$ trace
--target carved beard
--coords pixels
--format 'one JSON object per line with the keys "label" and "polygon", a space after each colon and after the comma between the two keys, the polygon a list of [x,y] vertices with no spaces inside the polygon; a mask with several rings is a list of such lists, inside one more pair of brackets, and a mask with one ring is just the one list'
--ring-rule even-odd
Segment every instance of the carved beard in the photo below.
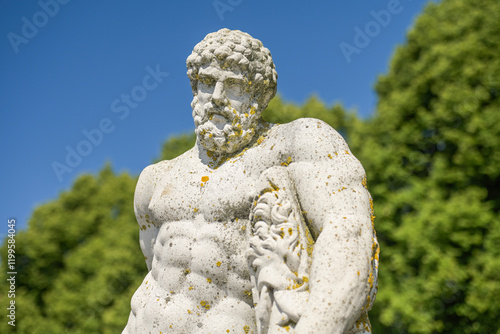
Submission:
{"label": "carved beard", "polygon": [[[252,114],[250,106],[246,112],[248,116],[245,116],[245,112],[234,113],[232,109],[227,106],[219,107],[210,102],[203,105],[199,104],[196,96],[192,101],[194,121],[196,128],[195,132],[199,142],[208,151],[224,153],[232,153],[246,146],[253,138],[257,124],[258,117],[256,113]],[[213,118],[218,118],[220,122],[214,122]]]}

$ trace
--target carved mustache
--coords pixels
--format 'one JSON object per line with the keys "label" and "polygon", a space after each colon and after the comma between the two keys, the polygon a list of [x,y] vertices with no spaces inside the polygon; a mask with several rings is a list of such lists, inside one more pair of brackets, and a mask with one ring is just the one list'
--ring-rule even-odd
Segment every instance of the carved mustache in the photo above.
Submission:
{"label": "carved mustache", "polygon": [[[194,118],[196,126],[206,123],[212,117],[215,115],[223,116],[231,123],[234,118],[234,114],[231,109],[226,106],[220,107],[215,106],[211,101],[200,107],[195,107],[195,116]],[[202,110],[200,113],[200,108]]]}

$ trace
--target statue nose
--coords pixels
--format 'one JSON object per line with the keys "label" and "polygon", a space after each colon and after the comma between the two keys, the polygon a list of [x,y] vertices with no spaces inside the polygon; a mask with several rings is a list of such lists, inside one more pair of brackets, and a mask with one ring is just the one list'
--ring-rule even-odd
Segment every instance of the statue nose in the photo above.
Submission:
{"label": "statue nose", "polygon": [[211,97],[212,101],[218,105],[222,105],[227,103],[227,98],[224,90],[224,86],[223,82],[218,81],[215,86],[214,90]]}

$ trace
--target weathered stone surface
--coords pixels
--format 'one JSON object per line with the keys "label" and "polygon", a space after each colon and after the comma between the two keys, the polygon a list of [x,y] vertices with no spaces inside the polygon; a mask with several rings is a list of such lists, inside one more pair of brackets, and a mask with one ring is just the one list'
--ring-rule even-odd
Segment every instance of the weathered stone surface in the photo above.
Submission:
{"label": "weathered stone surface", "polygon": [[283,125],[267,124],[259,116],[276,92],[277,76],[270,53],[261,42],[242,32],[223,29],[209,35],[196,46],[187,60],[188,72],[194,96],[192,106],[198,141],[193,148],[177,158],[148,166],[140,175],[135,194],[135,210],[140,229],[140,243],[149,271],[143,282],[132,298],[132,310],[124,333],[365,333],[371,332],[367,313],[374,301],[377,285],[378,245],[373,225],[372,201],[366,187],[365,170],[350,151],[343,138],[327,124],[317,119],[302,119]]}

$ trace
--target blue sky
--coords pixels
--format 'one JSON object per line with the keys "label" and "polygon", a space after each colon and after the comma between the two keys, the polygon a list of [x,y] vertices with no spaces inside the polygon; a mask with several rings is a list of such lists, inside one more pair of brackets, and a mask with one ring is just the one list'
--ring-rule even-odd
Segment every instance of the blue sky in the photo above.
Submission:
{"label": "blue sky", "polygon": [[[366,118],[374,112],[376,101],[373,85],[378,75],[386,72],[390,58],[396,46],[405,41],[405,34],[428,0],[340,1],[266,1],[262,0],[152,1],[102,1],[52,0],[30,1],[4,0],[0,3],[0,147],[2,154],[0,169],[1,185],[0,202],[2,225],[0,236],[6,235],[8,218],[16,218],[19,229],[25,226],[34,207],[57,197],[60,192],[69,188],[76,177],[83,172],[97,173],[109,160],[116,171],[127,171],[136,175],[159,154],[161,145],[168,136],[194,130],[190,106],[192,96],[186,72],[185,61],[195,44],[207,34],[225,27],[244,31],[261,40],[271,52],[278,72],[278,93],[287,101],[302,103],[314,93],[328,104],[339,102]],[[88,155],[70,161],[73,167],[65,161],[69,151],[78,149]],[[53,165],[69,167],[63,172],[55,173]],[[122,96],[136,97],[127,105]],[[94,144],[88,141],[84,132],[93,135]]]}

